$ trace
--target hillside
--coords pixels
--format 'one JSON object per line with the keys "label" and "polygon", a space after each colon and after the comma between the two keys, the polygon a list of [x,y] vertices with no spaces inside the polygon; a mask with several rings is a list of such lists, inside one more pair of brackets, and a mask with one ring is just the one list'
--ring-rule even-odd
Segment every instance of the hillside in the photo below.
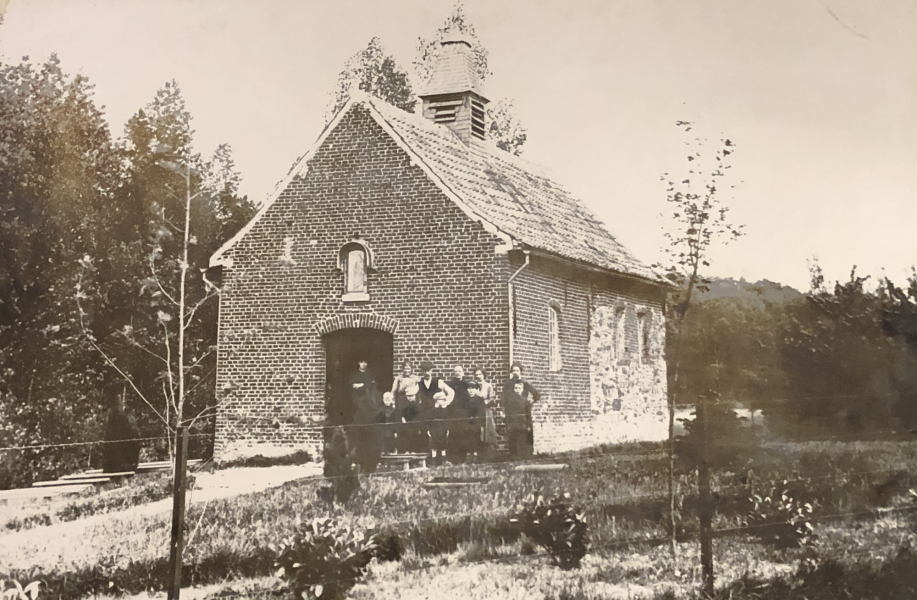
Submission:
{"label": "hillside", "polygon": [[804,293],[792,287],[764,279],[756,282],[748,282],[743,278],[737,279],[712,277],[710,281],[708,291],[700,292],[697,297],[700,302],[722,298],[730,298],[749,299],[767,303],[785,303],[803,297]]}

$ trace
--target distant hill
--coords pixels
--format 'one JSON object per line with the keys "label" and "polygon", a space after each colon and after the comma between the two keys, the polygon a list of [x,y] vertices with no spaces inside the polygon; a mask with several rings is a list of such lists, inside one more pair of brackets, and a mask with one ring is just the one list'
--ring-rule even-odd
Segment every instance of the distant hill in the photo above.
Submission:
{"label": "distant hill", "polygon": [[710,278],[709,291],[698,293],[697,299],[701,302],[723,298],[736,298],[775,303],[786,303],[802,297],[805,295],[795,288],[767,280],[761,280],[753,283],[742,279],[737,280],[730,278],[715,278]]}

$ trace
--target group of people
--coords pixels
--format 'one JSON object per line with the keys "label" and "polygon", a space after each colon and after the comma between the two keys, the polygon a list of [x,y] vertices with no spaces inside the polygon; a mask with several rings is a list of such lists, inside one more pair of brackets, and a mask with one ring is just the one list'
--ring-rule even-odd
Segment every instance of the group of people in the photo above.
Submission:
{"label": "group of people", "polygon": [[354,418],[354,434],[351,438],[362,466],[371,470],[377,463],[381,453],[430,453],[433,464],[466,462],[471,457],[495,452],[498,442],[495,409],[502,406],[505,419],[507,444],[512,458],[525,458],[532,453],[532,429],[531,406],[540,399],[540,392],[523,378],[521,364],[514,363],[499,398],[484,369],[476,368],[467,377],[463,366],[454,366],[452,377],[447,380],[433,376],[434,365],[426,360],[419,365],[420,374],[415,374],[411,363],[405,360],[401,374],[395,377],[390,389],[380,395],[366,360],[359,360],[357,372],[349,379]]}

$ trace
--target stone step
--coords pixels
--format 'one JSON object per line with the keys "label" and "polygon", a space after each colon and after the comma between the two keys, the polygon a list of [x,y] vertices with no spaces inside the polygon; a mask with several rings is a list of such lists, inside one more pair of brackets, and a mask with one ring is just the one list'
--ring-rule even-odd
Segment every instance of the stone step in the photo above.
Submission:
{"label": "stone step", "polygon": [[[136,471],[138,473],[168,470],[172,468],[172,462],[167,460],[165,461],[159,461],[143,463],[139,464]],[[192,459],[187,461],[187,465],[189,468],[197,465],[201,463],[201,459]]]}
{"label": "stone step", "polygon": [[129,471],[114,473],[104,473],[100,470],[93,470],[83,473],[63,476],[58,479],[62,481],[80,481],[88,479],[92,479],[101,477],[114,478],[119,478],[130,477],[134,475],[135,471]]}
{"label": "stone step", "polygon": [[380,458],[380,466],[384,467],[397,468],[408,470],[412,468],[426,468],[426,462],[430,455],[422,453],[400,453],[398,454],[383,454]]}
{"label": "stone step", "polygon": [[38,482],[33,483],[31,487],[39,488],[72,486],[90,484],[102,484],[110,482],[112,480],[107,477],[96,477],[94,478],[89,478],[76,481],[70,480],[58,480]]}
{"label": "stone step", "polygon": [[527,472],[552,471],[557,471],[566,469],[570,466],[565,463],[555,463],[553,464],[536,464],[518,465],[514,467],[514,471]]}

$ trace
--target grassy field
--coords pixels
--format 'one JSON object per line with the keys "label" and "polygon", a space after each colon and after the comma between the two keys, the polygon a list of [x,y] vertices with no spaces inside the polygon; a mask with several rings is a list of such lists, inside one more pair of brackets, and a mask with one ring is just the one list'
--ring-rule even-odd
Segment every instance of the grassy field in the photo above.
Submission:
{"label": "grassy field", "polygon": [[[490,464],[382,474],[365,478],[347,505],[331,505],[320,499],[319,490],[329,484],[320,480],[296,481],[272,490],[209,503],[189,511],[184,575],[188,583],[209,588],[202,595],[276,589],[283,583],[271,577],[273,556],[268,546],[293,530],[295,520],[329,516],[358,527],[377,528],[398,537],[406,550],[400,562],[372,563],[367,579],[351,592],[352,598],[407,597],[425,591],[438,598],[550,598],[653,597],[670,592],[684,597],[699,585],[694,512],[696,482],[689,472],[679,477],[682,540],[677,560],[657,540],[665,536],[666,459],[652,446],[552,457],[570,466],[554,472],[518,472],[509,464]],[[787,444],[761,447],[738,468],[716,473],[714,483],[718,504],[715,528],[734,531],[716,540],[717,564],[721,585],[775,581],[795,575],[804,550],[771,550],[742,530],[753,493],[769,493],[775,485],[815,507],[817,542],[805,551],[817,564],[836,559],[847,565],[889,563],[901,547],[914,548],[914,514],[904,511],[858,519],[833,515],[871,511],[879,507],[904,508],[910,502],[908,490],[917,487],[917,442],[858,442]],[[167,515],[133,517],[128,511],[83,517],[69,522],[0,533],[0,562],[18,579],[46,579],[53,597],[86,597],[109,589],[132,593],[163,588],[170,521]],[[581,569],[567,573],[550,567],[546,558],[519,537],[506,518],[520,498],[532,492],[567,491],[583,509],[590,526],[591,549]],[[485,477],[487,482],[473,487],[428,489],[422,485],[435,475]]]}

